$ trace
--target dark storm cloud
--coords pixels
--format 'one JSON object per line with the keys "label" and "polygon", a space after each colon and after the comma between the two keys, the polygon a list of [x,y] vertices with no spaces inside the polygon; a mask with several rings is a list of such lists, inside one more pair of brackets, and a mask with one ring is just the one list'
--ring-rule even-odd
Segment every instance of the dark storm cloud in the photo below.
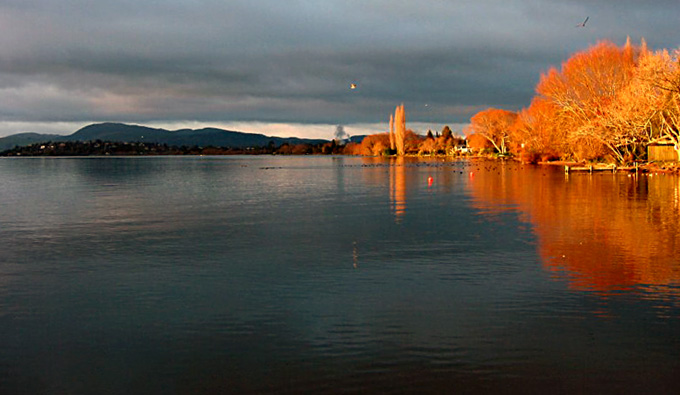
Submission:
{"label": "dark storm cloud", "polygon": [[[111,120],[129,122],[196,120],[205,121],[247,121],[346,124],[383,121],[396,104],[406,103],[410,121],[464,122],[476,111],[488,105],[516,110],[528,104],[541,72],[564,61],[572,53],[607,38],[622,44],[627,35],[636,41],[645,36],[651,47],[677,48],[675,26],[680,4],[669,1],[651,3],[632,1],[445,1],[352,1],[205,1],[171,0],[162,1],[6,0],[0,6],[0,121],[30,122]],[[586,28],[575,28],[587,16],[591,17]],[[356,90],[348,89],[351,82],[359,84]]]}

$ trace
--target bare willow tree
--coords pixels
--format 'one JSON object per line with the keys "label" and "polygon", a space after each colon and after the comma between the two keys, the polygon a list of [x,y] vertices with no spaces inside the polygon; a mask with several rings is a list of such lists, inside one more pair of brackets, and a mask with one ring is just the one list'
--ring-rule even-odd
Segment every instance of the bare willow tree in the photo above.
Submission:
{"label": "bare willow tree", "polygon": [[661,90],[661,104],[656,106],[658,109],[658,121],[655,125],[650,141],[653,143],[669,143],[673,145],[680,162],[680,50],[676,50],[672,55],[666,50],[655,52],[648,57],[652,59],[646,70],[650,75],[646,80],[655,88]]}
{"label": "bare willow tree", "polygon": [[666,51],[651,52],[647,50],[644,41],[634,72],[633,77],[627,86],[619,92],[615,99],[608,103],[601,117],[603,126],[608,131],[611,143],[621,155],[620,160],[628,160],[637,159],[645,154],[645,146],[659,138],[659,133],[664,130],[667,90],[660,85],[664,82],[660,77],[672,68],[674,63]]}
{"label": "bare willow tree", "polygon": [[474,133],[484,137],[492,144],[498,153],[503,154],[507,153],[508,140],[510,136],[510,130],[517,118],[517,113],[500,109],[490,108],[476,114],[471,118],[470,123],[469,130]]}
{"label": "bare willow tree", "polygon": [[[629,39],[622,48],[608,41],[603,41],[588,49],[575,54],[563,64],[560,70],[553,68],[547,73],[542,75],[536,89],[539,96],[552,102],[558,109],[557,115],[569,131],[568,138],[572,147],[581,147],[585,145],[602,146],[618,161],[623,161],[633,140],[623,131],[619,137],[607,124],[603,115],[610,111],[612,103],[630,83],[633,77],[640,49],[633,46]],[[585,156],[597,156],[594,149],[592,155]],[[593,159],[588,157],[582,159]]]}

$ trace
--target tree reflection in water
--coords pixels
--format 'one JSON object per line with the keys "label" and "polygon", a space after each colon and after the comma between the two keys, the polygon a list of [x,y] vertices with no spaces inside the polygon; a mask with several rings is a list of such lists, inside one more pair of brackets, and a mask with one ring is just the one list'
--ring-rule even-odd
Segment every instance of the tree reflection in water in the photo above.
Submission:
{"label": "tree reflection in water", "polygon": [[546,269],[561,278],[567,278],[572,289],[593,291],[605,294],[625,290],[638,289],[652,294],[677,292],[674,286],[680,284],[680,268],[677,264],[680,245],[680,178],[670,175],[630,175],[625,173],[563,174],[560,169],[510,164],[493,163],[482,167],[468,185],[474,201],[473,206],[486,216],[492,216],[510,210],[519,212],[521,219],[531,223],[537,236],[539,253]]}
{"label": "tree reflection in water", "polygon": [[406,211],[406,171],[403,157],[398,157],[390,163],[390,202],[395,218],[395,222],[400,223]]}

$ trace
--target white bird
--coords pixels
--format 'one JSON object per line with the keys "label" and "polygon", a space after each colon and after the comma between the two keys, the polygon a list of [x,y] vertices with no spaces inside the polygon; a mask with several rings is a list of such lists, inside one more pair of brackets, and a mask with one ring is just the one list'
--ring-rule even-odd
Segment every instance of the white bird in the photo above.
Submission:
{"label": "white bird", "polygon": [[589,16],[585,18],[585,20],[581,23],[575,26],[578,27],[585,27],[587,22],[588,22],[589,18]]}

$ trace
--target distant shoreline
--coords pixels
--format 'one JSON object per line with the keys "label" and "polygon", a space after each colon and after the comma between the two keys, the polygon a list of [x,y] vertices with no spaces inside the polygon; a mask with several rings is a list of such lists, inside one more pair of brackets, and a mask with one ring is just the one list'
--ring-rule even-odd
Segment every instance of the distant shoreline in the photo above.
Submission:
{"label": "distant shoreline", "polygon": [[[305,145],[306,149],[295,152],[284,148],[284,152],[280,152],[282,147],[260,147],[242,148],[169,146],[165,144],[145,143],[98,142],[79,142],[41,143],[18,147],[0,152],[0,157],[13,158],[105,158],[142,157],[197,156],[236,156],[241,155],[252,156],[338,156],[373,158],[397,158],[397,155],[383,156],[371,156],[347,154],[343,153],[339,150],[328,149],[324,150],[322,146],[313,146]],[[572,169],[571,172],[590,172],[611,171],[633,173],[647,173],[680,174],[680,165],[676,163],[641,162],[636,166],[619,166],[612,169],[613,164],[605,163],[592,163],[569,161],[542,161],[534,164],[541,166],[558,166]],[[403,158],[415,158],[483,160],[508,160],[522,162],[517,157],[506,157],[500,158],[494,155],[486,154],[459,154],[455,155],[429,154],[422,155],[412,154],[405,154]]]}

